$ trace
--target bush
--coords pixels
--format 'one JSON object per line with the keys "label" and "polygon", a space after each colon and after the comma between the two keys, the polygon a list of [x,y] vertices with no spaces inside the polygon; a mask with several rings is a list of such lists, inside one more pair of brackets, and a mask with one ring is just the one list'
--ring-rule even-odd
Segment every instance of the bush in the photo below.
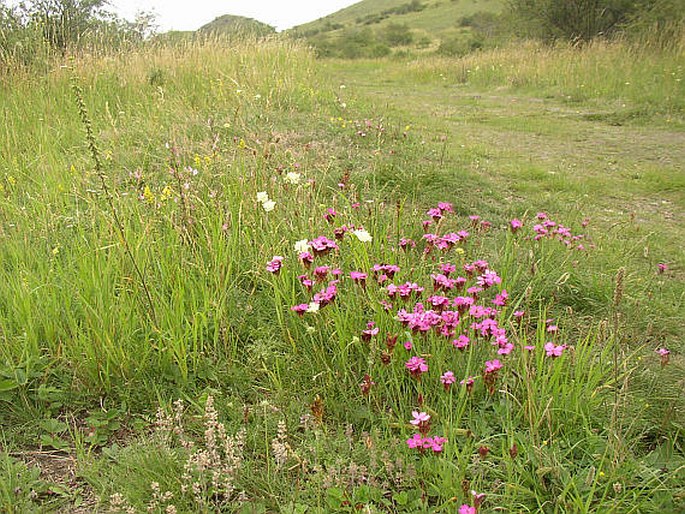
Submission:
{"label": "bush", "polygon": [[392,47],[397,46],[405,46],[411,44],[414,40],[412,32],[406,24],[396,24],[394,23],[387,26],[381,35],[383,42]]}
{"label": "bush", "polygon": [[512,0],[510,4],[513,12],[522,29],[526,34],[552,40],[557,39],[588,41],[597,36],[606,36],[616,31],[640,11],[641,5],[648,4],[653,2],[636,2],[629,0]]}

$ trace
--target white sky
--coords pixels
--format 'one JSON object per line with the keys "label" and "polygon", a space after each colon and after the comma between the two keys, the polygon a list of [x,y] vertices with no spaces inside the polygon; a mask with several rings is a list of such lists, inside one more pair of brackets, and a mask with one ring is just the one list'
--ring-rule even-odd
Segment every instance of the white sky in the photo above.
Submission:
{"label": "white sky", "polygon": [[282,30],[303,23],[314,20],[355,3],[360,0],[193,0],[186,1],[162,0],[110,0],[111,9],[125,18],[132,20],[136,12],[142,10],[155,12],[160,31],[173,30],[194,30],[221,15],[228,14],[245,16],[256,19]]}

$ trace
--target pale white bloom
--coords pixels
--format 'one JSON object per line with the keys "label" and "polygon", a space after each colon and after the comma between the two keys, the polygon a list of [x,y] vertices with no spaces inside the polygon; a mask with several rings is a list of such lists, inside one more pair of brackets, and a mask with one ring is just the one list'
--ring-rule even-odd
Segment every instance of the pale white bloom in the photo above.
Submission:
{"label": "pale white bloom", "polygon": [[318,312],[320,308],[320,304],[316,302],[311,302],[308,307],[306,312],[310,313],[314,313]]}
{"label": "pale white bloom", "polygon": [[302,240],[298,240],[295,244],[294,246],[295,250],[298,254],[301,253],[308,252],[311,248],[306,238]]}
{"label": "pale white bloom", "polygon": [[285,182],[286,182],[292,185],[297,185],[300,183],[301,179],[301,174],[296,172],[288,172],[285,176],[284,178]]}
{"label": "pale white bloom", "polygon": [[370,242],[372,241],[372,237],[367,230],[363,229],[357,229],[353,231],[353,234],[357,237],[359,241],[364,242]]}
{"label": "pale white bloom", "polygon": [[276,202],[272,200],[268,200],[262,203],[263,208],[266,212],[270,212],[274,210],[276,203]]}
{"label": "pale white bloom", "polygon": [[265,202],[269,201],[269,197],[267,192],[265,191],[261,191],[257,193],[257,201],[261,203],[265,203]]}

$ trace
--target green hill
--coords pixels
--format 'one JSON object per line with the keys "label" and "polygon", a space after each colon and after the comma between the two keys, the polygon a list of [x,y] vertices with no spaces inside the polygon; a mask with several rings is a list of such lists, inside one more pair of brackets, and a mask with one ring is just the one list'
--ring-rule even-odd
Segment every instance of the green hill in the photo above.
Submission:
{"label": "green hill", "polygon": [[259,36],[264,36],[275,33],[275,28],[262,22],[246,17],[231,15],[223,15],[204,25],[198,29],[198,33],[203,34],[238,36],[246,35]]}
{"label": "green hill", "polygon": [[323,56],[356,57],[388,54],[394,49],[410,49],[422,51],[438,51],[451,54],[463,53],[483,45],[485,41],[496,38],[500,32],[499,14],[504,10],[505,0],[365,0],[325,17],[291,29],[293,35],[306,38]]}

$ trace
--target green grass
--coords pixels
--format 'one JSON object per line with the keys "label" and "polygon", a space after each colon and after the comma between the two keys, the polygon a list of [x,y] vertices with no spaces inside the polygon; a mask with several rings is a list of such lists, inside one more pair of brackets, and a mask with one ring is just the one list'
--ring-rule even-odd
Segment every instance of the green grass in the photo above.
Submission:
{"label": "green grass", "polygon": [[[470,489],[488,495],[479,512],[678,512],[685,507],[683,353],[685,208],[682,55],[600,44],[581,49],[522,46],[453,59],[414,61],[318,61],[301,45],[276,40],[228,48],[212,41],[146,48],[127,55],[78,59],[45,75],[17,74],[1,83],[0,194],[0,465],[0,510],[23,512],[82,508],[105,512],[115,504],[161,513],[171,503],[181,512],[453,512],[472,500]],[[503,358],[485,337],[459,352],[443,335],[414,333],[395,319],[399,308],[414,309],[414,302],[395,300],[387,313],[380,302],[389,296],[371,275],[374,263],[398,264],[397,285],[411,280],[432,291],[431,275],[446,261],[460,266],[485,258],[503,283],[479,295],[484,306],[504,287],[510,300],[496,317],[517,350]],[[324,263],[344,271],[334,303],[300,317],[291,311],[329,283],[317,282],[309,294],[298,278]],[[367,243],[348,232],[328,256],[319,256],[309,271],[297,259],[294,242],[326,235],[342,225],[366,228],[373,238]],[[428,228],[440,234],[467,229],[472,235],[455,250],[425,252],[422,223],[428,208],[448,200],[456,211]],[[550,239],[534,241],[532,228],[540,211],[585,237],[583,252]],[[430,434],[448,438],[441,453],[421,455],[405,443],[414,433],[412,410],[431,414]],[[79,83],[103,167],[95,171],[71,83]],[[425,356],[430,368],[418,381],[404,366],[411,356]],[[493,384],[483,384],[483,362],[498,358],[505,363]],[[568,344],[561,358],[546,357],[544,344]],[[276,255],[285,257],[279,274],[269,273],[264,267]],[[75,462],[75,478],[56,471],[66,458]],[[369,273],[365,288],[350,281],[353,269]],[[439,377],[450,369],[458,381],[445,391]],[[256,198],[263,191],[276,203],[268,213]],[[418,241],[417,249],[398,250],[401,236]],[[477,378],[471,394],[458,382],[469,375]],[[526,225],[515,235],[507,228],[514,216]],[[493,223],[490,230],[468,219],[474,213]],[[363,332],[372,320],[380,332],[366,341]],[[663,346],[672,350],[666,365],[654,351]],[[560,327],[559,333],[545,332],[549,317]],[[454,338],[476,320],[463,318]],[[611,80],[596,76],[596,69],[611,69]],[[329,207],[337,212],[332,224],[323,219]],[[514,310],[526,310],[523,322],[515,322]]]}

